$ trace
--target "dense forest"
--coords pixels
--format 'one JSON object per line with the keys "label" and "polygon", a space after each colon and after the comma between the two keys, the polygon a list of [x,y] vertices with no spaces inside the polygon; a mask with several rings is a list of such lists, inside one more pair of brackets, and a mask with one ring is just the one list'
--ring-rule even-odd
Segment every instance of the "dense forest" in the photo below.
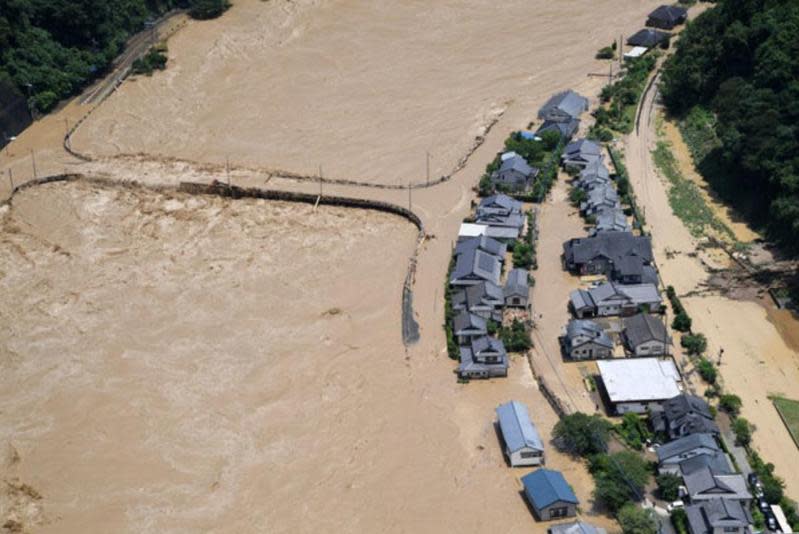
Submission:
{"label": "dense forest", "polygon": [[[700,170],[717,192],[766,230],[769,236],[793,252],[799,252],[799,114],[799,3],[795,0],[720,0],[717,5],[697,17],[687,28],[677,43],[677,50],[664,67],[662,90],[667,109],[683,121],[695,135],[687,138]],[[702,125],[697,122],[705,122],[704,127],[711,135],[702,135]]]}
{"label": "dense forest", "polygon": [[229,5],[227,0],[0,0],[0,78],[13,83],[22,94],[30,95],[30,105],[39,112],[45,112],[53,108],[59,100],[76,93],[90,80],[103,73],[123,48],[126,40],[134,33],[144,28],[145,21],[153,19],[175,7],[187,8],[194,18],[212,18],[222,13]]}

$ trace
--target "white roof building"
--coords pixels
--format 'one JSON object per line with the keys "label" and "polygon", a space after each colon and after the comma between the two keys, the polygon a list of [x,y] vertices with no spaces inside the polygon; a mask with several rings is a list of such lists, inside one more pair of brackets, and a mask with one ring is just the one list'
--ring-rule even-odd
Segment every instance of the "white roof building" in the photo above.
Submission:
{"label": "white roof building", "polygon": [[649,408],[675,396],[679,395],[682,391],[681,383],[682,379],[673,359],[645,358],[638,359],[612,360],[601,360],[597,363],[604,387],[613,409],[617,414],[623,414],[628,412],[643,413]]}
{"label": "white roof building", "polygon": [[637,58],[643,56],[647,52],[648,48],[640,46],[636,46],[624,54],[624,59],[632,59]]}
{"label": "white roof building", "polygon": [[462,223],[460,227],[459,234],[459,238],[464,238],[479,237],[485,235],[488,227],[487,225],[470,223]]}

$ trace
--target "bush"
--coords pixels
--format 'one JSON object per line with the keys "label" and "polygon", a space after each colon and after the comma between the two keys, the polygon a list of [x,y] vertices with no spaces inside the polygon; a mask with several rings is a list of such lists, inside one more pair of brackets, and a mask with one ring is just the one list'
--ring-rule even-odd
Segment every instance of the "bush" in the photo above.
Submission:
{"label": "bush", "polygon": [[530,244],[520,241],[516,241],[513,247],[512,254],[512,259],[514,268],[530,269],[533,265],[534,259],[534,252],[533,248]]}
{"label": "bush", "polygon": [[658,526],[657,521],[652,510],[639,507],[633,504],[625,504],[619,511],[617,518],[622,530],[622,534],[658,534]]}
{"label": "bush", "polygon": [[578,206],[588,198],[588,195],[586,191],[577,187],[573,187],[569,194],[569,198],[573,205]]}
{"label": "bush", "polygon": [[668,502],[673,502],[679,498],[679,487],[682,483],[682,479],[680,476],[670,473],[665,473],[657,476],[656,480],[658,487],[659,494],[661,499]]}
{"label": "bush", "polygon": [[689,332],[691,328],[692,322],[691,318],[687,314],[684,310],[680,310],[675,316],[672,323],[672,328],[678,331],[683,332]]}
{"label": "bush", "polygon": [[612,59],[615,57],[615,53],[614,48],[610,46],[607,46],[600,49],[596,54],[596,59]]}
{"label": "bush", "polygon": [[629,451],[624,451],[611,454],[597,454],[589,459],[589,469],[595,479],[596,484],[594,492],[595,499],[601,502],[613,512],[617,512],[626,504],[631,501],[637,502],[642,500],[644,488],[650,478],[650,469],[648,464],[639,454]]}
{"label": "bush", "polygon": [[703,334],[700,333],[696,334],[689,334],[682,336],[681,342],[681,346],[687,350],[688,354],[695,355],[699,355],[705,352],[707,348],[707,342],[706,338]]}
{"label": "bush", "polygon": [[192,0],[192,5],[189,11],[190,16],[195,19],[203,20],[215,18],[219,16],[227,10],[230,6],[229,0]]}
{"label": "bush", "polygon": [[523,323],[517,319],[514,319],[510,327],[501,327],[499,331],[499,337],[502,341],[507,351],[512,352],[522,352],[528,350],[532,347],[532,342],[528,331]]}
{"label": "bush", "polygon": [[717,372],[714,366],[711,361],[710,361],[705,358],[701,358],[697,365],[697,369],[699,373],[703,380],[709,384],[715,384],[717,379]]}
{"label": "bush", "polygon": [[736,444],[742,446],[747,446],[751,443],[752,431],[752,426],[744,417],[737,417],[733,423],[733,430],[736,436]]}
{"label": "bush", "polygon": [[719,403],[719,407],[733,417],[737,417],[740,413],[742,405],[741,399],[736,395],[732,394],[725,394],[720,396]]}
{"label": "bush", "polygon": [[678,534],[689,534],[688,525],[688,520],[686,512],[682,509],[676,509],[671,513],[670,518],[673,526],[677,533]]}
{"label": "bush", "polygon": [[31,99],[31,106],[39,112],[44,113],[51,111],[55,107],[59,100],[58,96],[52,91],[44,91],[37,94]]}
{"label": "bush", "polygon": [[144,74],[149,76],[156,70],[165,70],[167,61],[166,48],[164,45],[151,48],[143,57],[134,61],[131,68],[131,72],[134,74]]}
{"label": "bush", "polygon": [[555,150],[561,141],[560,133],[553,131],[546,131],[541,135],[542,143],[545,149],[549,151]]}
{"label": "bush", "polygon": [[563,417],[553,428],[553,438],[557,447],[561,450],[572,454],[585,457],[591,455],[606,452],[609,439],[609,433],[612,425],[598,415],[588,415],[584,413],[579,412]]}

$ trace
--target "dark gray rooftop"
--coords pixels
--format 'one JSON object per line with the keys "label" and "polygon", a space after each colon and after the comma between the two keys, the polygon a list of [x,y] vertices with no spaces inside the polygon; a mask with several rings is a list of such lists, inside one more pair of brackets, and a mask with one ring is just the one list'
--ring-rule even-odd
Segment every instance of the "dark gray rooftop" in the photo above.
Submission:
{"label": "dark gray rooftop", "polygon": [[453,318],[453,329],[456,334],[461,331],[473,329],[483,332],[487,332],[487,320],[475,314],[471,313],[466,310],[462,310]]}
{"label": "dark gray rooftop", "polygon": [[636,347],[644,343],[655,341],[665,343],[669,342],[667,330],[663,322],[662,318],[657,318],[649,314],[645,314],[641,313],[628,318],[624,319],[624,330],[625,336],[632,347]]}
{"label": "dark gray rooftop", "polygon": [[647,18],[666,22],[674,26],[680,20],[687,16],[687,9],[678,6],[666,5],[661,5],[649,14]]}
{"label": "dark gray rooftop", "polygon": [[579,118],[582,113],[588,109],[588,100],[572,90],[568,90],[553,95],[540,109],[538,115],[539,119],[545,119],[550,118],[550,113],[553,109],[557,109],[567,114],[573,119]]}
{"label": "dark gray rooftop", "polygon": [[663,445],[657,449],[658,460],[661,461],[689,452],[697,448],[701,447],[709,449],[715,452],[721,452],[721,450],[712,434],[699,434],[692,434]]}
{"label": "dark gray rooftop", "polygon": [[525,297],[529,295],[528,273],[526,269],[514,268],[509,273],[504,289],[504,296],[507,297],[513,295],[521,295]]}
{"label": "dark gray rooftop", "polygon": [[534,175],[534,170],[527,162],[524,158],[518,155],[516,155],[503,161],[498,171],[500,174],[512,170],[518,172],[527,177]]}
{"label": "dark gray rooftop", "polygon": [[671,36],[669,33],[657,30],[646,28],[648,29],[643,29],[634,34],[627,40],[627,44],[633,46],[638,46],[650,48],[658,45],[669,40]]}
{"label": "dark gray rooftop", "polygon": [[635,236],[629,232],[605,232],[592,237],[573,239],[564,243],[564,253],[568,263],[581,264],[603,257],[615,262],[626,256],[639,256],[647,263],[651,262],[653,258],[650,238],[645,236]]}

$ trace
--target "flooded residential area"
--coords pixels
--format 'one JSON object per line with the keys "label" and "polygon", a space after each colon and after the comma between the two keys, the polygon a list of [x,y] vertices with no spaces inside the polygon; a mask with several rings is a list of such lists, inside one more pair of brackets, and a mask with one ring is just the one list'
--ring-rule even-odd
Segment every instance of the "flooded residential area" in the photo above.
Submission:
{"label": "flooded residential area", "polygon": [[[340,0],[234,0],[212,16],[177,4],[128,40],[126,54],[83,91],[55,105],[4,142],[0,160],[0,532],[535,532],[557,534],[702,534],[715,528],[715,506],[723,506],[742,534],[792,531],[799,488],[799,413],[775,409],[774,398],[799,402],[799,317],[768,296],[796,265],[707,188],[673,119],[665,131],[678,168],[700,192],[695,197],[735,233],[729,244],[695,232],[674,199],[678,184],[658,162],[664,105],[660,77],[681,33],[713,4],[661,9],[659,0],[402,2],[386,5]],[[700,440],[684,450],[703,459],[684,466],[668,454],[687,441]],[[672,47],[643,43],[668,26]],[[165,65],[145,71],[155,49]],[[714,497],[706,480],[726,490]]]}

